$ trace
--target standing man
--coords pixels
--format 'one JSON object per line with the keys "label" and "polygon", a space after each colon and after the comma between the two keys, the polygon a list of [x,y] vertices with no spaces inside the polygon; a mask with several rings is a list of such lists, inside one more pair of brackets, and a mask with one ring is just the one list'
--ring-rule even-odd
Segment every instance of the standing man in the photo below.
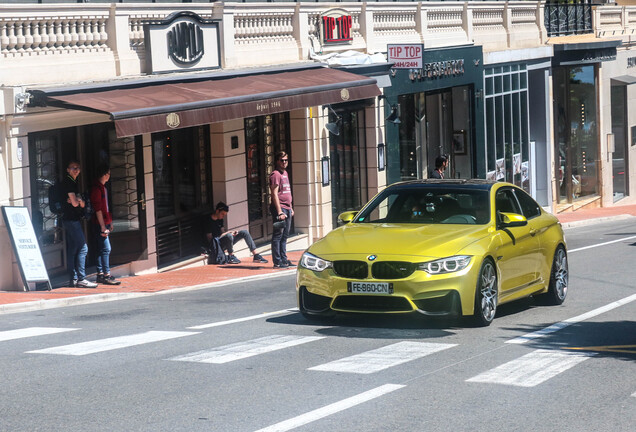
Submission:
{"label": "standing man", "polygon": [[67,267],[69,275],[69,287],[75,287],[94,288],[98,285],[87,280],[85,272],[85,263],[88,249],[80,221],[84,213],[85,202],[79,193],[79,185],[77,180],[80,173],[80,164],[75,160],[70,160],[67,166],[67,175],[62,184],[62,195],[65,200],[63,203],[63,209],[62,222],[66,233],[67,251]]}
{"label": "standing man", "polygon": [[281,151],[276,154],[276,168],[271,174],[269,179],[271,200],[270,210],[274,221],[285,221],[284,227],[278,229],[274,227],[271,246],[274,268],[283,268],[292,267],[295,265],[288,260],[286,252],[286,244],[291,226],[291,219],[294,214],[292,206],[292,195],[288,175],[286,171],[289,161],[287,153]]}
{"label": "standing man", "polygon": [[446,155],[441,155],[436,158],[435,163],[435,168],[431,173],[431,178],[439,179],[443,179],[444,177],[444,172],[448,164],[448,159]]}
{"label": "standing man", "polygon": [[241,261],[233,254],[233,245],[239,241],[244,240],[253,255],[253,262],[260,263],[265,263],[269,262],[256,252],[256,246],[249,232],[245,230],[225,232],[223,220],[229,211],[229,207],[223,202],[219,202],[216,206],[215,211],[206,221],[204,228],[207,241],[210,246],[209,250],[212,250],[212,242],[214,238],[218,238],[222,249],[228,252],[228,264],[239,264]]}
{"label": "standing man", "polygon": [[105,184],[110,180],[110,169],[108,165],[104,164],[100,164],[97,169],[97,178],[91,192],[91,202],[95,212],[92,218],[93,228],[97,241],[98,248],[97,255],[97,283],[109,285],[119,285],[121,282],[117,280],[110,274],[109,257],[111,250],[111,245],[109,240],[109,236],[112,231],[112,214],[108,202],[107,190]]}

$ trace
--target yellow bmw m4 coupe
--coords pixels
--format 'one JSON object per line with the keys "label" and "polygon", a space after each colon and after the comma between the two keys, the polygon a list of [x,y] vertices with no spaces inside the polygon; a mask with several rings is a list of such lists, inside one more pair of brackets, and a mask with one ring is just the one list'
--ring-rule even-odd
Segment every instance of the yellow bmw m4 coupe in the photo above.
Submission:
{"label": "yellow bmw m4 coupe", "polygon": [[545,304],[562,304],[568,291],[568,267],[566,243],[561,225],[554,216],[546,212],[527,193],[512,184],[482,180],[424,180],[398,183],[388,187],[376,196],[358,212],[345,212],[338,219],[345,224],[315,243],[303,254],[298,267],[296,286],[299,310],[306,318],[325,318],[340,312],[367,313],[406,313],[417,312],[427,315],[473,316],[478,325],[488,326],[495,317],[498,305],[528,296],[536,296]]}

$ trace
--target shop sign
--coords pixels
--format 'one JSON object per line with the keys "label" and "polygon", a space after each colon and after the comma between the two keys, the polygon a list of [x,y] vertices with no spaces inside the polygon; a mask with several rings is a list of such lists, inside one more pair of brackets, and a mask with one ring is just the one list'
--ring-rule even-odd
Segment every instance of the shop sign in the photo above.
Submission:
{"label": "shop sign", "polygon": [[193,12],[183,11],[174,13],[163,20],[153,20],[144,22],[144,30],[147,70],[153,73],[220,68],[219,27],[219,20],[213,20],[203,19]]}
{"label": "shop sign", "polygon": [[342,9],[331,9],[320,16],[320,26],[323,46],[324,45],[350,44],[353,40],[352,35],[352,16]]}
{"label": "shop sign", "polygon": [[420,69],[423,67],[423,54],[424,48],[423,44],[387,44],[388,62],[394,64],[391,68],[398,69],[409,69],[413,68]]}
{"label": "shop sign", "polygon": [[28,211],[27,207],[7,206],[3,206],[2,211],[13,249],[25,287],[29,287],[29,283],[34,282],[47,282],[49,290],[51,287],[48,275],[43,259],[37,238]]}

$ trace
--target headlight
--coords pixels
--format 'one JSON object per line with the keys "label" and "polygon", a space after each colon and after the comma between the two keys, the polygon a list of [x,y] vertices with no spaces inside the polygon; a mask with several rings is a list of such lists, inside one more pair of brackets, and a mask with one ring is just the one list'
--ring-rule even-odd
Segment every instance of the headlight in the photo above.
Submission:
{"label": "headlight", "polygon": [[418,265],[418,270],[423,270],[430,274],[442,274],[460,271],[466,268],[469,264],[471,260],[472,256],[455,256],[417,264]]}
{"label": "headlight", "polygon": [[332,267],[332,262],[319,258],[307,252],[305,252],[302,256],[300,261],[300,265],[305,268],[314,271],[321,272],[327,269]]}

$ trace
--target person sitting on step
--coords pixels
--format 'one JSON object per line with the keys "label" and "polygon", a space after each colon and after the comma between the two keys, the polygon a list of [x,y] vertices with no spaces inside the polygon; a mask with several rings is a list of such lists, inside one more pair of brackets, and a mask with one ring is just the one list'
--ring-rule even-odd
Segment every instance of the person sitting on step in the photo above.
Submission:
{"label": "person sitting on step", "polygon": [[241,262],[234,254],[233,245],[239,241],[244,240],[253,255],[253,262],[260,263],[265,263],[269,262],[256,252],[256,246],[250,234],[247,230],[233,231],[225,231],[224,224],[224,219],[229,211],[229,207],[224,202],[219,202],[216,206],[215,211],[207,218],[204,227],[204,232],[209,245],[216,238],[218,238],[221,248],[228,253],[227,262],[230,264],[238,264]]}

